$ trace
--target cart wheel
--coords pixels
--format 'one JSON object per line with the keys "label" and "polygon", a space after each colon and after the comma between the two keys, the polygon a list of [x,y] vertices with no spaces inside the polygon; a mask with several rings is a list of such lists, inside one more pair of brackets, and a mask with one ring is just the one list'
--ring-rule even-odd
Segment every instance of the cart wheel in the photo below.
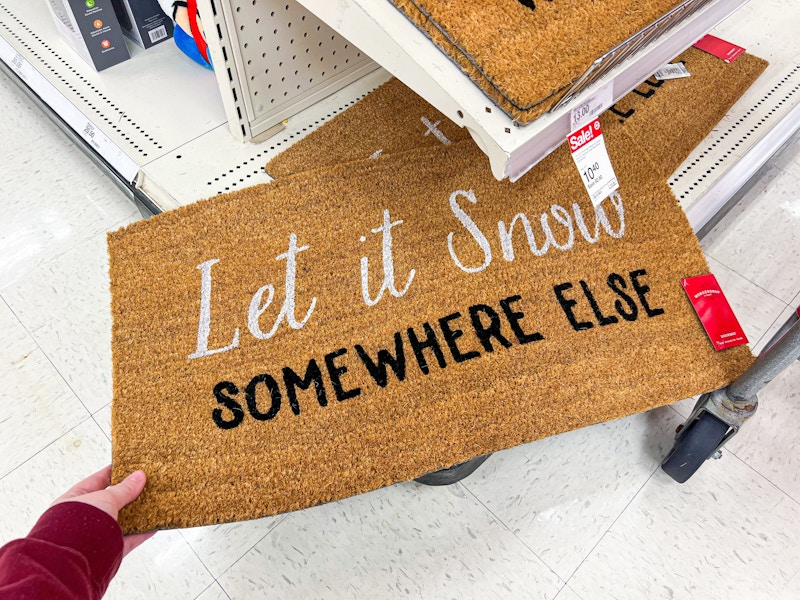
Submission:
{"label": "cart wheel", "polygon": [[471,474],[489,458],[490,454],[471,459],[448,468],[429,473],[415,479],[419,483],[426,485],[433,486],[451,485],[465,478]]}
{"label": "cart wheel", "polygon": [[726,435],[729,428],[727,424],[708,412],[702,412],[699,418],[679,432],[674,446],[662,464],[662,469],[677,482],[685,483],[715,451]]}

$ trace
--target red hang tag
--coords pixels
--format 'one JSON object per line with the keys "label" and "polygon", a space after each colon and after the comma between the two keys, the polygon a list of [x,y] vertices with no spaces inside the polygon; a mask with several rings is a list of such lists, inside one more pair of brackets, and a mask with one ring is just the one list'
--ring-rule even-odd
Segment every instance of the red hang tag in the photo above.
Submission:
{"label": "red hang tag", "polygon": [[682,279],[681,283],[707,334],[715,350],[718,351],[748,343],[747,339],[741,326],[736,318],[732,309],[719,286],[714,274],[708,274]]}
{"label": "red hang tag", "polygon": [[711,35],[706,35],[696,42],[694,46],[722,60],[727,63],[731,63],[746,50],[741,47]]}

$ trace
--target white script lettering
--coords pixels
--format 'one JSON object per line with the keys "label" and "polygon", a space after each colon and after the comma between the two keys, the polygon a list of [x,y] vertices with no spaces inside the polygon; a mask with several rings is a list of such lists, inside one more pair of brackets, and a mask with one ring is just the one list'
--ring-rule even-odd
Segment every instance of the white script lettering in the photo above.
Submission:
{"label": "white script lettering", "polygon": [[[258,339],[268,339],[275,334],[282,320],[285,319],[290,328],[297,330],[303,327],[310,317],[316,305],[317,297],[313,297],[304,318],[298,322],[295,316],[295,293],[296,271],[296,258],[299,253],[309,249],[309,246],[297,246],[297,236],[291,232],[288,252],[276,256],[276,260],[286,260],[285,297],[283,306],[272,328],[265,334],[261,329],[259,323],[260,316],[271,303],[274,295],[274,287],[268,284],[260,288],[252,298],[248,313],[248,327],[252,335]],[[269,290],[267,301],[260,306],[263,292]]]}
{"label": "white script lettering", "polygon": [[452,259],[459,268],[468,273],[475,273],[483,270],[492,262],[492,254],[490,245],[487,239],[477,225],[461,207],[457,200],[458,196],[464,196],[473,204],[477,203],[477,198],[472,190],[465,191],[461,190],[457,190],[451,194],[449,201],[451,209],[459,221],[467,230],[472,236],[478,244],[484,254],[484,261],[479,267],[468,267],[464,266],[457,256],[453,246],[454,232],[450,232],[447,239],[449,252]]}
{"label": "white script lettering", "polygon": [[[411,269],[406,283],[402,290],[397,290],[395,283],[395,277],[392,247],[393,240],[391,229],[396,226],[402,224],[403,220],[391,221],[389,210],[383,209],[383,223],[380,227],[371,230],[374,234],[382,233],[382,262],[384,274],[384,278],[377,296],[372,300],[369,291],[369,266],[367,257],[362,257],[360,262],[361,270],[362,296],[365,303],[369,306],[375,306],[381,299],[387,289],[393,297],[401,297],[407,292],[417,271]],[[366,241],[366,237],[362,237],[361,242]]]}
{"label": "white script lettering", "polygon": [[[291,233],[287,252],[276,256],[276,260],[286,260],[284,302],[271,329],[265,333],[261,328],[259,321],[260,317],[271,304],[275,295],[275,287],[270,284],[260,287],[252,297],[248,312],[248,328],[253,337],[263,340],[273,336],[284,320],[291,329],[301,329],[307,322],[315,309],[317,298],[313,297],[305,315],[299,322],[296,317],[296,289],[297,255],[301,252],[308,250],[310,246],[297,246],[297,235]],[[212,349],[208,348],[211,325],[211,303],[212,281],[211,267],[220,260],[213,259],[196,266],[202,272],[200,311],[196,350],[187,357],[193,359],[224,352],[239,347],[239,328],[235,329],[232,342],[228,346]],[[267,292],[267,299],[262,299]]]}
{"label": "white script lettering", "polygon": [[217,259],[213,259],[197,265],[197,269],[201,270],[201,291],[200,314],[199,320],[196,351],[187,358],[192,359],[224,352],[237,347],[239,343],[239,328],[235,330],[232,343],[227,346],[211,350],[208,349],[208,340],[210,332],[211,322],[211,294],[212,280],[211,269],[213,265],[220,261]]}
{"label": "white script lettering", "polygon": [[[531,253],[536,256],[543,256],[552,248],[563,251],[570,251],[574,246],[576,237],[575,226],[584,240],[595,245],[601,237],[601,228],[612,238],[620,239],[625,234],[625,218],[623,200],[616,191],[603,203],[595,207],[595,220],[593,234],[587,227],[583,213],[578,203],[571,204],[572,212],[557,204],[551,205],[549,211],[542,214],[538,220],[541,231],[541,241],[539,245],[531,220],[525,213],[517,213],[508,225],[503,221],[498,221],[498,234],[503,257],[508,263],[515,259],[513,240],[514,229],[517,223],[521,223]],[[492,253],[490,243],[479,227],[461,207],[455,198],[460,195],[467,197],[474,205],[478,201],[471,189],[469,192],[457,191],[450,196],[450,206],[455,216],[473,238],[483,252],[484,256],[483,264],[477,267],[467,267],[458,259],[453,246],[454,232],[448,234],[448,246],[452,260],[462,270],[468,273],[475,273],[484,270],[492,262]],[[618,227],[613,227],[604,209],[609,201],[615,211],[618,221]],[[550,217],[561,226],[557,237],[551,225]]]}

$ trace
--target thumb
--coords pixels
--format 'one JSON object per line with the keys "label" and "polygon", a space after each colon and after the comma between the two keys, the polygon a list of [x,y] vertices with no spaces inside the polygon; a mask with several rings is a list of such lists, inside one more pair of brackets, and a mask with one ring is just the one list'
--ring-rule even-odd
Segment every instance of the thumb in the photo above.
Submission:
{"label": "thumb", "polygon": [[143,471],[139,470],[127,476],[124,480],[117,484],[106,489],[106,492],[111,498],[118,512],[122,508],[136,499],[141,494],[146,482],[146,476]]}

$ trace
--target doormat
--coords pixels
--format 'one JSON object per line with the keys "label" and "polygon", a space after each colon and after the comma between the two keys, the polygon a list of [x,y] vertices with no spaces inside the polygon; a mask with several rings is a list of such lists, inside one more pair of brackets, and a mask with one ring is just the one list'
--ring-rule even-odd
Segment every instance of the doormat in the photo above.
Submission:
{"label": "doormat", "polygon": [[534,8],[519,0],[390,0],[396,7],[446,54],[506,113],[523,123],[529,122],[551,108],[563,92],[589,68],[595,60],[680,4],[682,0],[640,0],[634,3],[623,0],[610,0],[588,3],[583,0],[561,0],[536,2]]}
{"label": "doormat", "polygon": [[629,135],[635,139],[646,140],[648,155],[661,178],[669,178],[692,151],[718,124],[734,104],[763,72],[768,65],[767,61],[751,54],[744,53],[734,63],[729,64],[692,46],[672,62],[683,62],[691,74],[688,78],[660,81],[650,78],[615,104],[611,112]]}
{"label": "doormat", "polygon": [[[672,62],[683,62],[692,75],[687,78],[660,81],[650,78],[624,97],[609,110],[603,120],[605,138],[613,137],[620,126],[644,147],[660,177],[667,179],[691,152],[712,130],[767,66],[767,61],[750,54],[743,54],[735,63],[729,64],[695,48],[689,48]],[[459,127],[397,79],[390,80],[274,158],[265,167],[268,174],[277,179],[297,172],[430,146],[446,145],[471,138],[466,128]]]}
{"label": "doormat", "polygon": [[323,168],[352,161],[396,153],[417,148],[436,147],[470,139],[467,128],[458,126],[396,78],[391,78],[372,92],[307,135],[270,160],[265,167],[268,174],[275,179],[303,171]]}
{"label": "doormat", "polygon": [[495,181],[480,150],[470,141],[336,166],[207,200],[133,224],[109,235],[114,395],[112,414],[114,482],[140,467],[149,475],[144,495],[121,512],[120,523],[127,532],[244,520],[318,505],[413,478],[482,455],[563,432],[647,410],[726,385],[753,361],[747,346],[714,353],[680,286],[680,278],[709,272],[703,254],[675,198],[636,145],[621,135],[607,144],[622,188],[619,195],[593,209],[565,146],[515,184]]}

